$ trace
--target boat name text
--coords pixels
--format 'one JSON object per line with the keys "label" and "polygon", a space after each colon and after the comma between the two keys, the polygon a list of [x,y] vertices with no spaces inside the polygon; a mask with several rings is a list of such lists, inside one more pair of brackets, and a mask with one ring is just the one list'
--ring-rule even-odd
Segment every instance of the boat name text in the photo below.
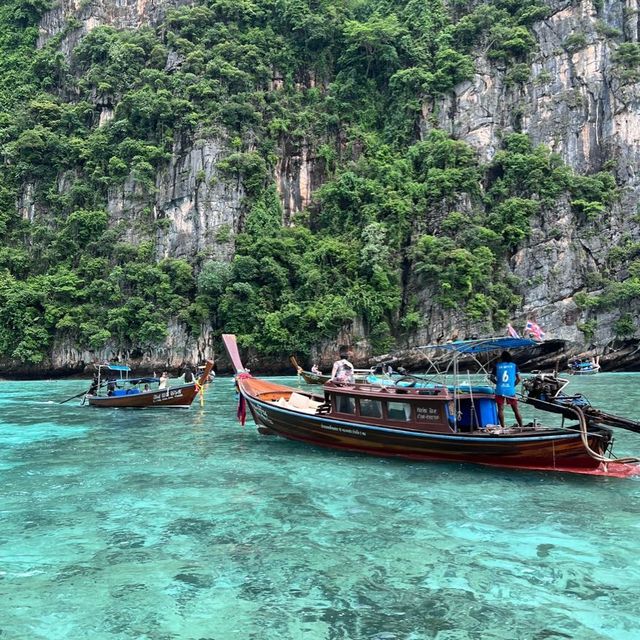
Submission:
{"label": "boat name text", "polygon": [[169,399],[182,397],[183,393],[182,394],[182,389],[169,389],[153,395],[153,403],[165,401]]}
{"label": "boat name text", "polygon": [[440,422],[442,419],[441,407],[437,405],[425,405],[421,406],[416,406],[416,417],[418,421],[436,422]]}
{"label": "boat name text", "polygon": [[321,424],[321,428],[325,430],[354,435],[362,437],[366,437],[366,432],[357,429],[334,426],[333,425]]}

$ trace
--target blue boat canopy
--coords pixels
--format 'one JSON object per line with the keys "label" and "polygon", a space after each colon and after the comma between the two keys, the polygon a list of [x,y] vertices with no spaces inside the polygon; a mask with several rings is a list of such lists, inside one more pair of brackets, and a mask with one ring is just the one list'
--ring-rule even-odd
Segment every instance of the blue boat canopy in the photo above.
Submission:
{"label": "blue boat canopy", "polygon": [[112,371],[120,371],[127,372],[131,371],[130,367],[126,365],[120,365],[108,363],[104,365],[99,365],[106,368]]}
{"label": "blue boat canopy", "polygon": [[540,345],[540,342],[527,338],[496,337],[494,338],[488,338],[472,340],[462,340],[440,344],[428,345],[418,348],[425,349],[442,350],[464,354],[472,354],[483,353],[492,351],[518,349]]}

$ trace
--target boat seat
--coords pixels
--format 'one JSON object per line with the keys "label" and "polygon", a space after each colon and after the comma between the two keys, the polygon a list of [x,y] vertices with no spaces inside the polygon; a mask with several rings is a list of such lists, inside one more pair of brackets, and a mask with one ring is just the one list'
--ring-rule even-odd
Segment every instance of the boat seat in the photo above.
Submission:
{"label": "boat seat", "polygon": [[288,401],[283,397],[279,398],[276,404],[283,407],[307,413],[314,414],[323,403],[315,400],[307,396],[293,392],[290,396]]}
{"label": "boat seat", "polygon": [[309,397],[304,395],[293,392],[290,396],[288,402],[289,406],[299,409],[305,409],[309,407]]}

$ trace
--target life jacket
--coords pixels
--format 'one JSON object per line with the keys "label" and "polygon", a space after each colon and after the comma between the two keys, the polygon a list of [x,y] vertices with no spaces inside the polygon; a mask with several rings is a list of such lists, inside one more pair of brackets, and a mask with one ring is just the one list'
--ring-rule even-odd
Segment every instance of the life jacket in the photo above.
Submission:
{"label": "life jacket", "polygon": [[517,368],[514,362],[499,362],[496,366],[496,395],[507,397],[514,397],[516,394],[516,388]]}

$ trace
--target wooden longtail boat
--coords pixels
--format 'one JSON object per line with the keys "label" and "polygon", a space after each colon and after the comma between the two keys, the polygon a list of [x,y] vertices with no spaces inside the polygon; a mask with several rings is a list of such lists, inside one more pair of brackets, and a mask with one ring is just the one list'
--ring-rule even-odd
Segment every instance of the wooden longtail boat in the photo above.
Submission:
{"label": "wooden longtail boat", "polygon": [[[129,378],[121,375],[129,372],[129,367],[125,365],[100,365],[98,369],[97,389],[96,393],[86,395],[86,400],[90,406],[112,408],[141,408],[154,407],[189,408],[208,379],[213,366],[213,361],[208,360],[197,381],[190,383],[159,389],[140,390],[140,385],[148,385],[158,380],[154,378]],[[120,373],[121,377],[116,380],[104,381],[102,373],[103,368]],[[105,394],[99,393],[110,386],[114,387]]]}
{"label": "wooden longtail boat", "polygon": [[599,363],[599,357],[594,358],[577,358],[569,362],[569,372],[573,375],[594,375],[600,372],[601,367]]}
{"label": "wooden longtail boat", "polygon": [[[439,385],[408,387],[363,384],[341,385],[330,382],[326,383],[321,394],[307,392],[287,386],[255,378],[244,370],[234,335],[226,334],[222,338],[235,370],[240,397],[238,415],[244,423],[247,405],[260,432],[266,435],[276,435],[314,445],[381,456],[398,457],[419,460],[462,462],[517,469],[559,471],[594,475],[625,476],[640,474],[639,460],[635,458],[617,460],[607,456],[613,441],[613,432],[596,416],[588,416],[577,406],[562,406],[571,422],[557,426],[544,426],[536,421],[522,427],[498,427],[495,397],[489,388],[469,385]],[[516,347],[512,339],[496,339],[478,347],[478,352],[504,348],[505,340],[509,340],[509,348]],[[538,395],[535,406],[555,413],[561,413],[558,407]],[[640,430],[640,424],[632,423]]]}
{"label": "wooden longtail boat", "polygon": [[[300,366],[294,356],[290,356],[290,362],[296,370],[297,374],[301,376],[304,381],[308,384],[313,384],[322,385],[328,382],[331,378],[330,374],[313,373],[315,372],[305,370]],[[372,373],[371,369],[354,369],[355,382],[365,382],[368,376]]]}

